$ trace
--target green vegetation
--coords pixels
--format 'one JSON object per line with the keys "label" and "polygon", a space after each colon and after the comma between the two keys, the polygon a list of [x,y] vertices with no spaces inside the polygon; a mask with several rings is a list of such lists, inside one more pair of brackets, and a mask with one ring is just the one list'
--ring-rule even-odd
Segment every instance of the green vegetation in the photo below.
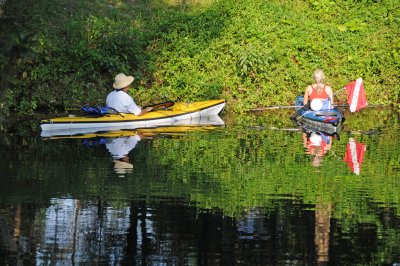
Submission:
{"label": "green vegetation", "polygon": [[[398,105],[400,89],[400,2],[396,0],[341,0],[337,1],[323,0],[250,0],[144,0],[132,1],[110,0],[37,0],[9,1],[0,1],[0,59],[1,81],[0,86],[2,110],[6,113],[29,113],[37,111],[54,111],[79,107],[84,103],[101,104],[111,87],[113,77],[121,71],[136,76],[133,95],[142,104],[164,100],[189,101],[216,98],[225,98],[231,111],[241,112],[251,107],[292,104],[295,98],[311,81],[311,73],[316,68],[324,68],[328,81],[336,91],[350,81],[360,77],[364,78],[370,103]],[[344,100],[344,92],[337,94],[339,100]]]}

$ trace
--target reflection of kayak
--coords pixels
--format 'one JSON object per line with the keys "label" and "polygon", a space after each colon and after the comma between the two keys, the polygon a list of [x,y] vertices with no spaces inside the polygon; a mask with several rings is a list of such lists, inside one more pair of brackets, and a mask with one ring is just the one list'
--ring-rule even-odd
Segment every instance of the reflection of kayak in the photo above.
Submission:
{"label": "reflection of kayak", "polygon": [[[225,106],[225,100],[211,100],[207,101],[186,103],[176,103],[170,108],[163,110],[156,110],[145,114],[141,116],[137,116],[133,114],[126,114],[122,113],[116,114],[108,114],[97,116],[72,116],[42,120],[40,125],[42,130],[45,131],[73,129],[89,129],[101,128],[110,130],[142,128],[174,123],[179,120],[184,120],[201,117],[205,117],[218,114]],[[94,132],[98,130],[91,130]]]}
{"label": "reflection of kayak", "polygon": [[192,118],[192,119],[178,120],[174,122],[161,124],[140,128],[134,127],[128,128],[124,128],[124,130],[118,130],[108,127],[103,127],[83,129],[76,128],[47,131],[42,131],[40,135],[44,138],[58,139],[63,138],[94,138],[99,137],[112,138],[132,136],[136,135],[139,132],[145,135],[166,134],[184,133],[190,131],[200,131],[213,129],[224,125],[224,121],[217,115],[212,115],[212,116]]}
{"label": "reflection of kayak", "polygon": [[306,110],[303,106],[303,97],[299,95],[296,99],[296,106],[298,106],[295,114],[290,117],[298,126],[309,128],[313,130],[318,131],[324,132],[328,134],[333,134],[339,132],[341,128],[344,118],[343,114],[340,110],[336,109],[314,111],[310,109]]}

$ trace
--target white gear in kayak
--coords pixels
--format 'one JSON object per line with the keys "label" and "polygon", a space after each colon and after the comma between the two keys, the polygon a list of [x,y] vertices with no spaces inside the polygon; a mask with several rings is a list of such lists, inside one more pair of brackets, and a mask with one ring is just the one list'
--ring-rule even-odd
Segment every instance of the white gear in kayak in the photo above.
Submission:
{"label": "white gear in kayak", "polygon": [[314,99],[313,101],[312,99],[310,106],[313,111],[320,111],[322,109],[323,105],[323,101],[320,99]]}

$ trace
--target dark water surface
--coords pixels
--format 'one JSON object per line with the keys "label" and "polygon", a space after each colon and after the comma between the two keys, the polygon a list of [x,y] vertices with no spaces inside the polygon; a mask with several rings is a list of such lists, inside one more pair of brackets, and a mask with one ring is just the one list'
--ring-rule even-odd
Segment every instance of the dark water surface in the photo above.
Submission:
{"label": "dark water surface", "polygon": [[[383,110],[367,109],[359,113],[348,114],[342,132],[334,137],[306,134],[294,127],[285,111],[246,115],[234,118],[222,116],[225,126],[193,128],[171,128],[136,132],[132,131],[75,138],[41,138],[36,120],[28,120],[3,123],[1,132],[0,191],[0,265],[72,265],[76,264],[187,265],[400,265],[400,135],[398,114]],[[124,153],[129,153],[123,160],[119,160]],[[314,143],[329,140],[322,145]]]}

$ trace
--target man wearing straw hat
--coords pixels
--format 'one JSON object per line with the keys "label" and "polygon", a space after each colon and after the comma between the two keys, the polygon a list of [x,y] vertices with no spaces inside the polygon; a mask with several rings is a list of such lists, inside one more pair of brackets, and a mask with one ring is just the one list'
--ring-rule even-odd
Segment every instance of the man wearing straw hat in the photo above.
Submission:
{"label": "man wearing straw hat", "polygon": [[130,88],[130,84],[133,82],[134,78],[133,76],[127,76],[121,73],[116,76],[114,81],[113,86],[115,90],[109,93],[106,99],[106,105],[113,108],[119,112],[124,113],[132,113],[138,116],[142,115],[152,110],[152,107],[142,108],[135,103],[131,96],[127,93]]}

